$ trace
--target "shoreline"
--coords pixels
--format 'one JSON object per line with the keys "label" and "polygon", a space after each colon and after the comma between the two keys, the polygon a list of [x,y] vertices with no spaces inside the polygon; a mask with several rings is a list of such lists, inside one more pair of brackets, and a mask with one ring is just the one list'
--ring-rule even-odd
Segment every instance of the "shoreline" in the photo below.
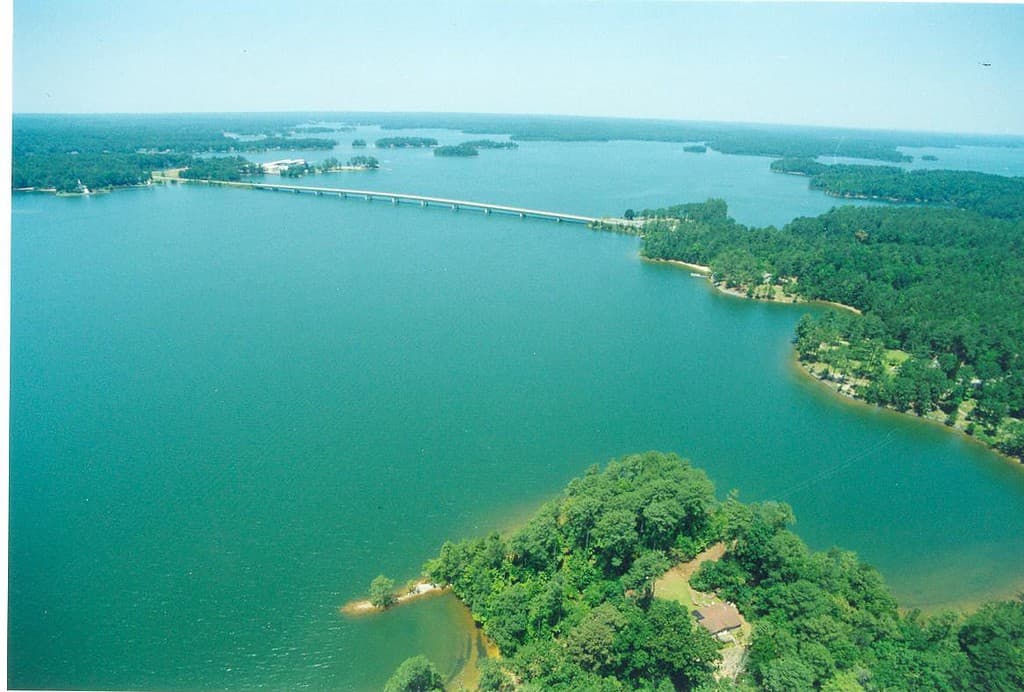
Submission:
{"label": "shoreline", "polygon": [[841,383],[819,377],[806,365],[800,361],[795,349],[791,353],[790,363],[792,368],[803,377],[816,383],[821,387],[825,388],[845,402],[869,409],[887,412],[891,414],[937,426],[948,432],[955,433],[961,438],[995,455],[1005,462],[1009,463],[1018,468],[1024,468],[1024,461],[1008,455],[970,434],[963,427],[947,425],[943,420],[932,417],[918,415],[910,411],[900,411],[890,406],[883,406],[871,403],[850,393],[843,391]]}
{"label": "shoreline", "polygon": [[650,258],[639,255],[642,261],[658,264],[667,264],[689,269],[704,275],[703,277],[720,293],[748,300],[754,300],[758,302],[791,305],[799,304],[828,306],[848,311],[859,315],[863,312],[852,306],[832,301],[816,299],[808,300],[793,296],[787,296],[769,300],[758,297],[748,297],[745,291],[735,288],[727,288],[723,282],[715,282],[712,277],[712,271],[709,266],[696,264],[678,260],[655,258]]}
{"label": "shoreline", "polygon": [[449,589],[441,587],[431,582],[420,580],[411,584],[406,592],[396,596],[395,600],[391,605],[383,607],[374,606],[368,599],[351,601],[337,608],[340,614],[348,616],[358,616],[381,613],[405,604],[428,597],[440,595],[448,591]]}
{"label": "shoreline", "polygon": [[[871,409],[888,411],[894,414],[939,426],[982,448],[1019,468],[1024,468],[1024,459],[1018,459],[1007,454],[968,433],[962,427],[945,425],[944,421],[927,416],[920,416],[908,411],[900,411],[890,406],[882,406],[870,403],[852,393],[844,391],[840,383],[818,377],[811,369],[799,360],[795,349],[791,349],[791,362],[803,375],[829,390],[842,399]],[[713,281],[710,267],[677,260],[653,259],[640,256],[644,261],[673,265],[701,272],[714,289],[726,295],[762,303],[822,305],[846,310],[859,315],[863,313],[854,307],[832,301],[818,300],[768,300],[757,297],[749,298],[743,290],[726,288],[722,283]]]}

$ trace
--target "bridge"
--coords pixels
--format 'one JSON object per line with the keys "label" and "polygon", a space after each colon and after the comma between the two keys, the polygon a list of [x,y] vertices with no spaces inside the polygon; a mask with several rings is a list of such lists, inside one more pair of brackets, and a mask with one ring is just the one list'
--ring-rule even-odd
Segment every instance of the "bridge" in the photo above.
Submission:
{"label": "bridge", "polygon": [[624,226],[631,226],[630,222],[623,219],[599,218],[553,211],[422,195],[380,191],[256,182],[245,182],[191,179],[154,174],[153,179],[160,182],[190,182],[240,188],[333,196],[371,201],[376,200],[388,201],[394,205],[403,204],[416,204],[422,207],[433,206],[446,207],[454,211],[468,209],[481,211],[485,214],[498,213],[527,217],[586,224],[599,223]]}

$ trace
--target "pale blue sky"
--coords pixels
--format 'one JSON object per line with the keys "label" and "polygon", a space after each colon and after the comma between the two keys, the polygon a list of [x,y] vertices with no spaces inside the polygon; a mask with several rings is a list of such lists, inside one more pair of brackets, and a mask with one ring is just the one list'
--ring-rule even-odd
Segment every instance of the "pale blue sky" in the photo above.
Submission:
{"label": "pale blue sky", "polygon": [[406,2],[164,1],[16,0],[14,11],[14,111],[19,112],[125,112],[355,110],[545,113],[806,124],[968,132],[1024,133],[1024,7],[1018,5],[708,4],[614,0],[602,2]]}

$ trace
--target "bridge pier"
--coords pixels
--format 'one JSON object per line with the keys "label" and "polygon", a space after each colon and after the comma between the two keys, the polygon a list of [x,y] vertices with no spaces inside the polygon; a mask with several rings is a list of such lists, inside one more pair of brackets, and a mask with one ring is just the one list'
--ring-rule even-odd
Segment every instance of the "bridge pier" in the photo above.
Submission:
{"label": "bridge pier", "polygon": [[491,213],[491,209],[488,207],[484,207],[484,209],[483,210],[485,215],[490,215]]}
{"label": "bridge pier", "polygon": [[393,197],[392,196],[391,201],[393,205],[398,205],[399,201],[397,197]]}
{"label": "bridge pier", "polygon": [[519,216],[522,220],[523,219],[525,218],[525,214],[523,212],[519,212]]}
{"label": "bridge pier", "polygon": [[427,206],[427,202],[425,200],[421,200],[420,203],[421,207],[424,208]]}

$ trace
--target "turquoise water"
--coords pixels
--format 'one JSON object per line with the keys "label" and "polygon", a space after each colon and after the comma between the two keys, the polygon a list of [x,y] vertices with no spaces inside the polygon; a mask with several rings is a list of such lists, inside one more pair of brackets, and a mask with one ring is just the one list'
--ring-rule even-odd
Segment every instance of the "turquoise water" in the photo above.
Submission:
{"label": "turquoise water", "polygon": [[[804,308],[759,304],[717,294],[685,271],[638,260],[639,241],[565,224],[329,198],[195,187],[167,187],[72,199],[17,194],[12,215],[12,339],[9,683],[16,688],[377,689],[401,660],[422,650],[452,674],[468,645],[464,613],[452,598],[439,598],[374,617],[347,620],[336,611],[380,573],[410,579],[445,539],[472,536],[513,523],[590,465],[645,448],[677,451],[708,470],[722,494],[735,486],[745,499],[780,498],[794,504],[800,534],[818,549],[841,544],[879,566],[904,605],[931,606],[1013,592],[1024,573],[1024,472],[940,427],[840,401],[793,368],[789,338]],[[375,173],[326,176],[315,180],[600,214],[722,195],[743,222],[774,223],[827,209],[834,201],[806,190],[806,180],[769,174],[768,159],[682,154],[672,144],[525,144],[516,152],[484,152],[474,160],[437,159],[423,151],[375,152],[387,165]]]}

